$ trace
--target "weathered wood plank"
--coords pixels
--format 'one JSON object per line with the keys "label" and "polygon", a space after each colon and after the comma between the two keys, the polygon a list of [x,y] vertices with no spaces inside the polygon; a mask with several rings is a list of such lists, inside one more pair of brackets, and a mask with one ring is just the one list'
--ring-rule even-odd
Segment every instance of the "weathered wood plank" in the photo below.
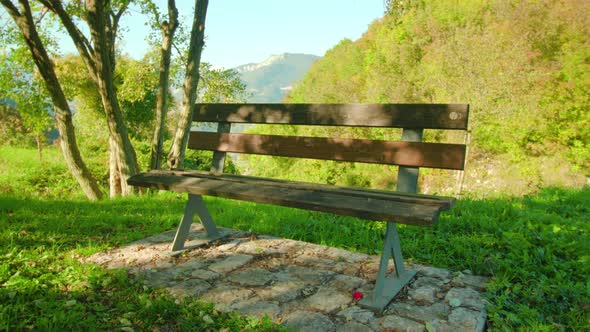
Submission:
{"label": "weathered wood plank", "polygon": [[293,188],[287,189],[274,186],[255,186],[245,183],[225,181],[221,179],[198,177],[181,176],[163,173],[142,173],[127,179],[130,185],[149,187],[180,192],[185,192],[195,195],[206,195],[271,204],[357,217],[370,220],[391,221],[408,224],[427,226],[434,224],[437,220],[440,210],[439,206],[419,205],[409,203],[347,195],[327,192]]}
{"label": "weathered wood plank", "polygon": [[238,182],[254,186],[272,186],[280,188],[289,189],[293,188],[301,190],[321,191],[323,192],[367,198],[372,198],[407,203],[438,206],[441,210],[449,210],[455,202],[455,198],[439,196],[398,192],[382,190],[339,186],[274,179],[254,177],[241,175],[235,175],[194,170],[175,170],[171,171],[165,170],[152,170],[148,173],[157,174],[192,177],[198,177],[214,179],[231,182]]}
{"label": "weathered wood plank", "polygon": [[464,169],[465,145],[455,144],[411,142],[401,142],[359,139],[329,138],[290,136],[236,134],[201,132],[191,132],[188,144],[189,148],[216,151],[267,155],[304,158],[385,164],[413,167],[424,167],[450,169]]}
{"label": "weathered wood plank", "polygon": [[469,112],[467,104],[197,104],[193,117],[193,121],[211,122],[254,123],[279,124],[345,126],[438,129],[467,129],[468,116]]}

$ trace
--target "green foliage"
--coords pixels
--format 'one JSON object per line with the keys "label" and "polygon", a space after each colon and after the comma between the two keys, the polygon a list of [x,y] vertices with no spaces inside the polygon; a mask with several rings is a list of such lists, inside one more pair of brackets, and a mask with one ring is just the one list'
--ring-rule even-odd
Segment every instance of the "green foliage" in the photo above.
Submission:
{"label": "green foliage", "polygon": [[237,71],[233,69],[213,69],[210,63],[200,63],[200,80],[198,88],[199,102],[208,103],[231,103],[244,102],[247,97],[246,86],[241,80]]}
{"label": "green foliage", "polygon": [[[140,140],[150,139],[153,128],[153,116],[156,103],[156,88],[158,80],[157,65],[150,56],[142,60],[135,60],[121,55],[118,59],[115,75],[115,83],[117,90],[119,102],[127,129],[132,138]],[[99,94],[95,84],[89,76],[79,56],[67,55],[56,61],[56,71],[68,97],[75,101],[75,113],[74,120],[83,145],[85,140],[105,142],[108,138],[108,133],[105,116]]]}
{"label": "green foliage", "polygon": [[31,145],[35,136],[45,137],[45,132],[54,128],[52,116],[52,105],[42,81],[33,70],[34,65],[28,54],[22,54],[21,50],[10,52],[0,52],[0,63],[6,64],[0,67],[0,91],[1,123],[0,138],[4,144],[17,144],[23,146]]}
{"label": "green foliage", "polygon": [[553,89],[548,94],[543,103],[551,110],[549,117],[548,131],[553,135],[558,142],[569,147],[569,156],[576,164],[585,169],[590,169],[590,123],[590,45],[581,46],[571,42],[562,46],[563,50],[559,53],[561,68],[555,75],[556,79]]}
{"label": "green foliage", "polygon": [[[0,148],[0,258],[0,329],[112,330],[128,324],[139,330],[164,329],[198,330],[207,327],[214,329],[276,329],[267,322],[254,321],[214,311],[209,305],[190,299],[178,305],[167,295],[157,290],[146,289],[121,271],[106,271],[98,267],[81,263],[75,259],[176,227],[184,202],[183,196],[168,192],[141,197],[132,197],[94,203],[86,202],[76,186],[50,196],[19,177],[26,164],[32,172],[41,173],[32,164],[36,161],[33,150],[28,154],[22,149]],[[579,190],[552,188],[543,189],[539,194],[518,198],[476,199],[464,198],[432,228],[399,226],[405,256],[412,261],[459,271],[466,269],[492,278],[487,288],[489,327],[495,330],[581,331],[588,329],[590,294],[590,241],[590,186]],[[301,210],[236,201],[208,198],[207,203],[220,226],[322,244],[370,254],[381,252],[384,223]],[[55,165],[45,171],[62,174],[59,158],[46,158]],[[203,326],[205,313],[214,319],[212,325]],[[49,174],[56,179],[60,174]]]}
{"label": "green foliage", "polygon": [[116,79],[117,91],[126,124],[131,137],[144,140],[151,139],[153,128],[153,123],[154,113],[156,106],[156,89],[158,82],[158,63],[147,57],[140,61],[122,57],[118,61],[116,72]]}
{"label": "green foliage", "polygon": [[4,145],[23,146],[28,146],[25,142],[29,141],[27,136],[30,132],[23,122],[22,116],[15,108],[5,104],[6,100],[0,102],[0,137]]}
{"label": "green foliage", "polygon": [[[6,145],[14,143],[23,146],[33,145],[36,138],[43,144],[46,132],[55,128],[53,117],[52,103],[44,83],[35,65],[29,49],[20,33],[7,13],[2,9],[3,13],[0,13],[0,107],[8,101],[8,105],[15,108],[10,111],[13,116],[4,117],[8,114],[3,111],[0,133],[0,140]],[[30,5],[34,11],[33,19],[37,24],[37,30],[42,40],[46,46],[46,50],[51,53],[55,52],[57,44],[50,31],[54,31],[54,20],[43,20],[42,5],[34,3]]]}
{"label": "green foliage", "polygon": [[345,40],[327,52],[326,56],[314,64],[304,79],[290,94],[287,100],[292,102],[369,103],[424,102],[446,103],[461,102],[470,104],[470,123],[473,133],[471,148],[477,153],[509,154],[519,159],[529,156],[538,156],[564,153],[580,170],[589,169],[590,155],[590,112],[588,108],[590,104],[590,16],[584,14],[590,11],[590,3],[585,1],[466,1],[443,0],[439,1],[389,1],[388,15],[372,25],[362,38],[354,42]]}

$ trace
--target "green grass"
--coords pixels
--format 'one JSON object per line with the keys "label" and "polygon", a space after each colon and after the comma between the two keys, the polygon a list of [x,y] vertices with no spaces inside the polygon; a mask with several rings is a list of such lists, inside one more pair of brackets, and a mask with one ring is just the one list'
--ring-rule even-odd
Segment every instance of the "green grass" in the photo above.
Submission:
{"label": "green grass", "polygon": [[[526,329],[552,331],[561,329],[579,331],[590,329],[590,187],[582,190],[572,190],[549,188],[534,196],[485,200],[462,199],[450,212],[443,214],[435,228],[425,228],[400,225],[400,236],[405,257],[416,262],[458,270],[468,269],[477,274],[491,276],[487,292],[489,319],[493,328],[500,330]],[[210,199],[209,203],[220,225],[348,249],[371,254],[381,253],[384,223],[374,222],[291,209],[218,199]]]}
{"label": "green grass", "polygon": [[[83,199],[72,180],[66,175],[44,174],[60,167],[59,157],[40,166],[34,153],[27,156],[27,150],[0,148],[0,330],[111,330],[131,325],[135,330],[168,329],[192,330],[228,328],[232,330],[270,330],[278,328],[267,322],[219,312],[193,298],[178,306],[174,299],[158,290],[146,289],[121,271],[107,271],[97,266],[79,263],[77,258],[175,227],[183,209],[184,197],[170,192],[91,203]],[[533,196],[482,200],[462,199],[452,211],[444,214],[435,228],[400,226],[400,234],[405,256],[416,262],[459,270],[469,269],[478,274],[489,275],[492,279],[487,291],[489,323],[494,330],[584,331],[590,328],[590,187],[579,190],[548,188]],[[333,246],[355,251],[374,254],[381,250],[384,224],[300,210],[210,198],[206,200],[219,225]],[[37,177],[61,179],[59,183],[31,189],[31,183],[39,183]],[[202,319],[207,314],[212,320]]]}
{"label": "green grass", "polygon": [[78,258],[172,228],[177,222],[184,202],[174,194],[157,197],[134,197],[93,203],[85,200],[54,149],[46,149],[44,162],[40,164],[34,151],[14,148],[0,148],[0,331],[30,330],[53,331],[74,331],[119,330],[130,327],[137,331],[169,330],[194,331],[226,329],[232,331],[250,330],[261,331],[274,331],[282,329],[269,321],[245,317],[235,313],[222,313],[215,310],[212,305],[193,299],[185,299],[181,303],[162,291],[145,288],[141,283],[129,278],[123,270],[106,270],[96,265],[80,263]]}
{"label": "green grass", "polygon": [[[226,327],[235,330],[250,328],[264,330],[275,330],[270,322],[244,318],[234,314],[221,314],[208,305],[195,300],[187,300],[179,307],[174,299],[160,291],[148,289],[131,279],[122,271],[108,271],[94,265],[80,263],[77,258],[171,228],[178,217],[178,212],[183,202],[172,196],[156,200],[140,197],[93,203],[81,200],[64,201],[49,199],[35,199],[3,195],[0,198],[0,286],[0,329],[9,331],[26,329],[59,331],[68,330],[111,330],[129,325],[140,330],[150,330],[155,327],[163,329],[197,330],[208,329],[215,330]],[[159,204],[170,205],[170,212],[160,211]],[[206,314],[213,319],[208,323],[202,319]]]}

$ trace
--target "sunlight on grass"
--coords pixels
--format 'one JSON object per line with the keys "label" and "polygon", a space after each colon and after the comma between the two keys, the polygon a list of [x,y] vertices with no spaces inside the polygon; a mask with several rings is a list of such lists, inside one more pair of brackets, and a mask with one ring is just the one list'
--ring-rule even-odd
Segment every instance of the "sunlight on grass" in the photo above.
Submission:
{"label": "sunlight on grass", "polygon": [[[223,314],[215,311],[211,305],[194,300],[185,300],[180,307],[173,298],[161,291],[148,289],[140,283],[128,278],[125,271],[108,271],[94,265],[80,263],[77,258],[173,228],[183,201],[172,195],[164,197],[138,197],[93,203],[81,200],[66,201],[24,198],[1,195],[0,200],[0,256],[2,260],[0,277],[0,330],[26,329],[45,330],[72,330],[115,329],[131,325],[141,329],[169,329],[192,330],[229,328],[239,330],[248,327],[264,330],[274,330],[279,329],[266,320],[262,321],[243,318],[237,314]],[[201,319],[205,315],[212,317],[212,321]],[[162,210],[161,206],[169,206],[168,211]]]}
{"label": "sunlight on grass", "polygon": [[[258,321],[216,312],[212,307],[191,299],[178,306],[171,297],[158,291],[144,288],[121,271],[107,271],[99,267],[80,263],[78,258],[176,227],[183,210],[185,195],[163,192],[143,196],[93,202],[82,199],[76,190],[57,199],[54,192],[42,190],[36,193],[24,189],[37,174],[33,171],[5,173],[4,169],[14,169],[14,158],[7,165],[5,148],[0,150],[2,169],[0,202],[0,330],[28,329],[59,330],[119,329],[128,323],[142,330],[155,328],[188,330],[229,328],[234,331],[243,329],[272,330],[278,328],[267,321]],[[579,190],[548,188],[536,195],[519,198],[509,197],[494,199],[462,199],[451,212],[444,213],[436,227],[426,228],[400,225],[400,235],[406,259],[459,271],[468,269],[477,274],[492,276],[487,291],[489,321],[494,329],[581,330],[588,328],[590,299],[589,264],[590,240],[590,187]],[[206,203],[220,226],[322,244],[370,254],[381,252],[384,223],[301,210],[208,197]],[[214,322],[208,325],[201,318],[210,315]],[[37,157],[32,154],[21,157],[23,161]]]}

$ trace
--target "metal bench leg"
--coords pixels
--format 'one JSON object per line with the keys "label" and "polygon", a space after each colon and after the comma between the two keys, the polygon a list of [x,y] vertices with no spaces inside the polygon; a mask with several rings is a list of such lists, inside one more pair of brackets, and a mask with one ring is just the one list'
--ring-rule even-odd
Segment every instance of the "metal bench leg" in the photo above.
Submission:
{"label": "metal bench leg", "polygon": [[[360,301],[359,304],[363,307],[377,311],[382,311],[399,292],[415,275],[417,271],[411,270],[405,270],[399,237],[396,224],[392,222],[388,222],[384,244],[384,249],[380,261],[380,267],[377,275],[375,287],[373,293]],[[394,269],[390,276],[387,276],[387,270],[389,262],[393,257]]]}
{"label": "metal bench leg", "polygon": [[222,234],[217,228],[203,201],[202,196],[189,194],[188,200],[185,208],[185,212],[177,230],[175,238],[172,247],[172,251],[176,251],[185,249],[184,245],[189,233],[191,225],[193,221],[195,213],[198,215],[200,220],[206,231],[206,238],[204,238],[205,242],[215,240],[227,236],[227,234]]}

